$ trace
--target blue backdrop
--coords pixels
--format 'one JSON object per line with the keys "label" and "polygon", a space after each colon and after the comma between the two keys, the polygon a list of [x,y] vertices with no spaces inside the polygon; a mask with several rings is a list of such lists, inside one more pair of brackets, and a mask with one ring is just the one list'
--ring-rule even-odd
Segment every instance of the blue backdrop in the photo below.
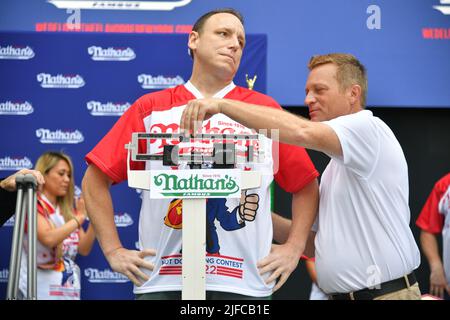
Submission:
{"label": "blue backdrop", "polygon": [[[78,194],[86,165],[83,158],[108,131],[126,109],[139,97],[146,93],[185,82],[190,78],[192,62],[187,53],[187,34],[161,35],[76,34],[44,33],[0,33],[1,56],[0,61],[0,176],[4,177],[21,168],[31,168],[41,153],[50,150],[61,150],[69,154],[73,160]],[[77,257],[82,271],[82,299],[132,299],[132,284],[119,274],[111,271],[97,243],[88,257]],[[112,188],[116,224],[124,245],[129,248],[136,248],[140,200],[137,191],[129,188],[125,182]],[[239,71],[235,79],[236,85],[246,86],[245,75],[258,75],[254,89],[266,92],[266,62],[267,40],[265,35],[249,35]],[[6,292],[13,221],[11,219],[0,231],[0,299],[4,299]]]}
{"label": "blue backdrop", "polygon": [[[57,1],[37,0],[1,0],[0,5],[0,30],[19,30],[23,31],[46,30],[62,30],[64,22],[76,22],[77,16],[84,32],[100,31],[107,32],[186,32],[185,25],[192,25],[197,18],[206,11],[220,7],[233,7],[241,11],[245,17],[246,32],[268,35],[268,81],[267,93],[284,106],[304,106],[304,86],[308,70],[305,66],[311,55],[332,52],[349,52],[355,54],[368,67],[369,81],[368,102],[369,106],[405,107],[450,107],[450,3],[446,0],[292,0],[284,1],[262,0],[192,0],[188,1],[162,0],[157,1],[174,5],[173,10],[141,10],[143,6],[127,6],[128,1],[117,0],[107,1],[90,1],[95,9],[81,9],[79,16],[65,9],[74,1],[66,0]],[[142,4],[157,2],[146,0]]]}

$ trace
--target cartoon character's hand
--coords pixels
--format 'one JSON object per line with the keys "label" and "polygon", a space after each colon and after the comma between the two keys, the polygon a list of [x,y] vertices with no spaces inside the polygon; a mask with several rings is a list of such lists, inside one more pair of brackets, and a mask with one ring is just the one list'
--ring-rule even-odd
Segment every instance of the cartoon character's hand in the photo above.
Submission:
{"label": "cartoon character's hand", "polygon": [[242,220],[247,221],[254,221],[256,216],[257,211],[259,207],[259,198],[258,194],[251,194],[247,195],[246,192],[242,192],[241,201],[241,203],[239,209],[239,214]]}

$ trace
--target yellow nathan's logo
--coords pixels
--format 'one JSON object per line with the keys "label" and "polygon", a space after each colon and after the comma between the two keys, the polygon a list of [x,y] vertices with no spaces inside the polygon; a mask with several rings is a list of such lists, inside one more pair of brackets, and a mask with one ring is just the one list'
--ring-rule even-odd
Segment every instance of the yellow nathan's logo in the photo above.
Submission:
{"label": "yellow nathan's logo", "polygon": [[173,199],[170,204],[165,218],[164,219],[164,224],[168,226],[175,229],[181,229],[182,227],[182,200],[180,199]]}

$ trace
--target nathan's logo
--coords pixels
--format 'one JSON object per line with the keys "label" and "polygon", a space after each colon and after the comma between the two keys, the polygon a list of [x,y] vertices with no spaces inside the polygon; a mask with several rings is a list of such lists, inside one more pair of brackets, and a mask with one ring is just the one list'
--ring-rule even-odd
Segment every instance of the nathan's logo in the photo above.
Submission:
{"label": "nathan's logo", "polygon": [[30,159],[26,157],[20,158],[14,158],[7,156],[8,157],[0,158],[0,170],[14,171],[26,168],[26,169],[30,169],[34,166]]}
{"label": "nathan's logo", "polygon": [[53,131],[46,129],[41,128],[36,130],[36,136],[39,138],[41,143],[46,144],[76,144],[80,143],[84,141],[84,137],[82,133],[78,130],[72,131],[68,131],[59,130]]}
{"label": "nathan's logo", "polygon": [[119,1],[121,0],[113,1],[93,1],[65,0],[49,0],[47,1],[60,9],[83,9],[106,10],[136,10],[159,11],[169,11],[179,7],[185,6],[189,4],[192,0],[173,0],[143,1]]}
{"label": "nathan's logo", "polygon": [[225,197],[238,192],[239,190],[239,185],[233,176],[227,174],[223,175],[205,174],[200,178],[201,174],[196,173],[194,174],[190,174],[190,178],[185,178],[172,174],[161,173],[153,177],[154,185],[160,188],[160,192],[163,196],[170,197],[174,197],[191,196],[195,197],[206,196],[220,196]]}
{"label": "nathan's logo", "polygon": [[122,103],[118,103],[110,102],[104,103],[97,101],[90,101],[88,102],[87,103],[87,108],[93,116],[121,116],[131,105],[130,103],[126,102]]}
{"label": "nathan's logo", "polygon": [[84,270],[85,277],[86,276],[87,277],[89,282],[94,283],[124,283],[130,281],[127,277],[117,272],[114,272],[108,269],[103,270],[99,270],[94,268],[88,268]]}
{"label": "nathan's logo", "polygon": [[55,76],[50,74],[45,73],[41,73],[37,75],[37,81],[41,83],[41,87],[46,88],[67,88],[71,89],[83,87],[85,83],[84,79],[79,74],[73,75],[63,75],[59,74]]}
{"label": "nathan's logo", "polygon": [[165,77],[161,75],[155,76],[154,76],[147,74],[140,74],[137,79],[143,89],[162,89],[174,87],[185,83],[184,79],[180,76],[178,75],[174,77]]}
{"label": "nathan's logo", "polygon": [[92,46],[88,48],[88,54],[91,55],[92,60],[99,61],[129,61],[135,59],[136,56],[134,50],[128,47],[126,48],[118,48],[114,47],[104,48],[96,46]]}
{"label": "nathan's logo", "polygon": [[182,200],[180,199],[175,199],[170,202],[168,210],[166,215],[164,219],[164,223],[169,227],[176,229],[181,229],[182,227]]}
{"label": "nathan's logo", "polygon": [[0,102],[0,115],[27,115],[33,113],[34,110],[31,103],[27,101],[23,102],[4,101],[6,102]]}
{"label": "nathan's logo", "polygon": [[0,59],[28,60],[32,58],[36,55],[35,54],[31,47],[28,46],[24,47],[9,45],[7,46],[0,46]]}
{"label": "nathan's logo", "polygon": [[117,227],[127,227],[133,225],[134,222],[133,221],[132,217],[127,213],[119,213],[114,216],[114,220]]}
{"label": "nathan's logo", "polygon": [[0,272],[0,283],[6,283],[8,282],[9,270],[7,269],[1,269]]}

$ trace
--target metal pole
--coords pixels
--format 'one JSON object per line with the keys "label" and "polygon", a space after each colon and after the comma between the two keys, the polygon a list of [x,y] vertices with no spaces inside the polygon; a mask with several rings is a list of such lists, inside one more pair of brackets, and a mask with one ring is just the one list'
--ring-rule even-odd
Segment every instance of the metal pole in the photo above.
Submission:
{"label": "metal pole", "polygon": [[17,299],[18,286],[19,278],[19,271],[21,259],[21,249],[23,236],[24,226],[25,218],[24,220],[26,204],[24,200],[24,187],[23,180],[25,176],[21,175],[16,176],[17,195],[15,215],[15,223],[13,232],[13,236],[11,250],[9,269],[7,292],[7,300],[13,300]]}
{"label": "metal pole", "polygon": [[37,182],[34,176],[30,174],[26,174],[24,179],[27,185],[28,207],[28,252],[27,285],[27,296],[28,300],[37,300],[37,273],[36,252],[37,225],[36,204],[37,200],[36,191]]}
{"label": "metal pole", "polygon": [[205,288],[206,274],[205,276],[206,236],[206,199],[183,199],[183,204],[182,251],[182,300],[205,300],[206,296]]}

